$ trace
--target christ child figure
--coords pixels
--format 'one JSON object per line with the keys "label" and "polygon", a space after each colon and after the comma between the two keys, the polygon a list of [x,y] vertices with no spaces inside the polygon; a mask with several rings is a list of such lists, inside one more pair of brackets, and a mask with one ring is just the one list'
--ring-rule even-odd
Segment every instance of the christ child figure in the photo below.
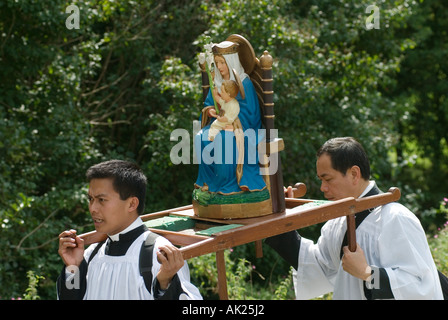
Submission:
{"label": "christ child figure", "polygon": [[213,141],[217,134],[223,129],[227,131],[233,131],[233,123],[238,116],[240,109],[238,101],[236,99],[237,94],[238,96],[239,88],[236,82],[232,80],[224,80],[221,87],[221,93],[219,94],[217,89],[214,90],[213,95],[214,99],[221,105],[221,111],[219,115],[217,115],[215,110],[211,108],[210,114],[217,119],[211,124],[208,136],[209,141]]}

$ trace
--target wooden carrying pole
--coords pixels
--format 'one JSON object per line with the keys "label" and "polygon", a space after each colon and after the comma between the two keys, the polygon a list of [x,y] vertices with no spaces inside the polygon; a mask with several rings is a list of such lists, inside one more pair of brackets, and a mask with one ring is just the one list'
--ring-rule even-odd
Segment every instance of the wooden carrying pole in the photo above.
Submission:
{"label": "wooden carrying pole", "polygon": [[[261,217],[257,218],[241,219],[235,220],[245,225],[238,228],[220,232],[211,237],[157,229],[150,229],[150,230],[163,236],[176,245],[183,246],[181,249],[186,260],[198,256],[231,248],[235,246],[251,242],[323,222],[343,216],[350,215],[391,202],[396,201],[400,198],[401,194],[399,188],[391,188],[386,193],[365,198],[355,199],[351,197],[314,207],[304,210],[299,207],[304,204],[313,200],[293,199],[287,199],[289,210],[280,214]],[[183,211],[192,209],[191,205],[186,206],[140,216],[144,222],[171,214],[182,213]],[[86,246],[104,240],[107,236],[104,234],[93,231],[79,235],[84,241]],[[223,222],[221,219],[214,222]]]}
{"label": "wooden carrying pole", "polygon": [[349,213],[352,215],[359,212],[391,202],[396,201],[401,197],[399,188],[391,188],[389,192],[379,195],[372,196],[367,198],[357,199],[350,197],[318,206],[303,210],[298,206],[280,214],[256,218],[244,219],[255,221],[241,227],[217,233],[212,237],[202,242],[198,242],[185,247],[181,248],[185,259],[189,259],[198,256],[231,248],[240,245],[309,226],[321,223],[333,219],[345,216]]}
{"label": "wooden carrying pole", "polygon": [[347,239],[348,247],[351,252],[355,252],[356,250],[356,230],[355,219],[355,215],[348,215],[347,217],[346,215],[347,223]]}
{"label": "wooden carrying pole", "polygon": [[[385,197],[389,197],[389,193],[393,197],[392,201],[388,202],[396,201],[400,198],[401,194],[400,190],[394,187],[389,189],[388,193],[379,195],[372,197],[362,198],[361,203],[358,207],[356,211],[359,212],[378,206],[371,202],[375,199],[388,199]],[[357,247],[356,236],[356,231],[355,214],[351,214],[347,216],[347,239],[348,247],[351,252],[355,252]]]}

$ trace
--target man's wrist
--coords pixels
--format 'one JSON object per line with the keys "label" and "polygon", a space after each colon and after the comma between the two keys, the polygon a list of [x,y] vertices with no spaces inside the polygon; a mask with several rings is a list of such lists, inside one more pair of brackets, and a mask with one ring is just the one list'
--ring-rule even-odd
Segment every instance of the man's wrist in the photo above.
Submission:
{"label": "man's wrist", "polygon": [[369,281],[371,277],[372,273],[372,268],[369,266],[367,266],[365,270],[365,273],[363,278],[362,279],[362,280],[367,281]]}
{"label": "man's wrist", "polygon": [[159,284],[159,288],[164,291],[167,290],[171,282],[172,278],[172,277],[165,279],[164,279],[161,277],[157,277],[157,280]]}

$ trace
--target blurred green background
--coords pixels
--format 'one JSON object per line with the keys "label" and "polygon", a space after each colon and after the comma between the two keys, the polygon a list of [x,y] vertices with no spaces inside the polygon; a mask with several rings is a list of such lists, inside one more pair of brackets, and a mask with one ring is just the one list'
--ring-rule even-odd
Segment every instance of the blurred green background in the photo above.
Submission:
{"label": "blurred green background", "polygon": [[[203,0],[174,1],[116,1],[1,0],[0,6],[0,299],[21,298],[26,290],[35,287],[41,299],[56,299],[55,281],[62,267],[57,251],[57,235],[66,228],[77,228],[80,233],[92,230],[86,197],[85,170],[94,163],[113,158],[132,160],[140,165],[149,178],[146,213],[191,203],[191,194],[197,171],[195,164],[172,164],[169,151],[177,142],[170,141],[171,131],[180,128],[193,132],[192,121],[198,118],[202,107],[200,74],[196,57],[208,40],[219,43],[235,32],[249,39],[258,57],[267,49],[274,58],[275,124],[287,149],[281,153],[285,186],[304,181],[308,188],[307,198],[322,199],[315,171],[315,151],[327,139],[337,136],[354,136],[365,146],[372,164],[372,176],[384,191],[394,185],[403,191],[400,202],[408,206],[420,219],[431,239],[446,220],[444,197],[448,196],[446,182],[448,175],[448,80],[448,2],[439,0],[360,1],[340,0],[207,1]],[[290,268],[265,246],[265,259],[255,259],[251,244],[234,250],[226,257],[235,270],[251,277],[255,286],[272,292],[289,284],[284,282]],[[206,298],[214,298],[213,276],[208,276],[210,264],[198,260],[191,262],[193,281],[200,285]],[[374,3],[378,7],[379,29],[366,29],[366,20],[373,13],[365,9]],[[318,238],[319,225],[299,231],[306,237]],[[79,28],[69,28],[78,22],[67,7],[73,4],[79,8]],[[31,279],[42,277],[38,284],[29,283],[27,271],[32,271]],[[249,259],[249,265],[239,258]],[[238,286],[233,278],[228,281]]]}

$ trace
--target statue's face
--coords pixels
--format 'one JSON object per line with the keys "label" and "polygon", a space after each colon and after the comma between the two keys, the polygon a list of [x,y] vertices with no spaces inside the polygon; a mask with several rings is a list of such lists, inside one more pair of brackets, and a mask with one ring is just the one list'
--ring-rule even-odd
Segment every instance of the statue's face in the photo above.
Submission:
{"label": "statue's face", "polygon": [[215,63],[216,67],[220,72],[221,75],[224,80],[229,80],[230,78],[230,76],[229,69],[225,60],[224,57],[218,55],[216,56],[215,57]]}

